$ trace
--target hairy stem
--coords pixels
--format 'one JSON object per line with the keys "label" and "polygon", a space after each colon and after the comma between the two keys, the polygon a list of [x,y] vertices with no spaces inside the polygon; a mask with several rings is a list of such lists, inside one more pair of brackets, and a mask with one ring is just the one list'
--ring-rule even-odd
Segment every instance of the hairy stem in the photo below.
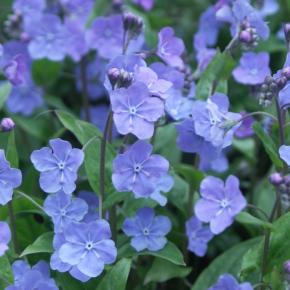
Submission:
{"label": "hairy stem", "polygon": [[17,236],[16,221],[14,212],[13,208],[13,204],[11,200],[8,204],[8,210],[10,225],[11,229],[12,241],[15,253],[19,255],[20,254],[18,241]]}
{"label": "hairy stem", "polygon": [[81,82],[82,92],[82,97],[84,110],[85,116],[85,120],[89,122],[91,121],[91,119],[89,107],[88,85],[87,74],[87,61],[86,57],[84,57],[81,59],[80,66]]}
{"label": "hairy stem", "polygon": [[111,109],[107,118],[105,128],[101,142],[100,155],[100,165],[99,170],[100,174],[99,193],[99,214],[101,219],[103,216],[103,201],[105,193],[105,174],[106,154],[106,149],[107,141],[109,134],[110,128],[112,128],[113,116],[113,114]]}

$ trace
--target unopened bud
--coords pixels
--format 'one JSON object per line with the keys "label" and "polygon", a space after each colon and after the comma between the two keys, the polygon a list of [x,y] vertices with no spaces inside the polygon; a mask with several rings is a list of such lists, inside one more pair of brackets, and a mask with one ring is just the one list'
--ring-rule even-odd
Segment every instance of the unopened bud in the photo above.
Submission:
{"label": "unopened bud", "polygon": [[112,87],[113,88],[114,88],[119,79],[120,75],[120,70],[117,68],[110,68],[107,74]]}
{"label": "unopened bud", "polygon": [[288,45],[289,47],[290,39],[290,23],[288,23],[284,24],[284,28],[283,26],[284,30],[285,38]]}
{"label": "unopened bud", "polygon": [[130,31],[132,34],[137,35],[141,32],[143,25],[143,20],[139,17],[129,12],[128,12],[124,14],[124,28],[126,31]]}
{"label": "unopened bud", "polygon": [[0,127],[2,132],[8,132],[14,129],[15,128],[15,124],[13,120],[10,118],[3,118],[0,123]]}
{"label": "unopened bud", "polygon": [[239,39],[241,42],[249,44],[250,43],[254,40],[253,39],[251,32],[244,30],[243,32],[242,30],[239,36]]}
{"label": "unopened bud", "polygon": [[282,76],[276,79],[276,83],[278,87],[280,90],[284,88],[287,82],[287,78],[284,76]]}
{"label": "unopened bud", "polygon": [[282,69],[282,75],[285,76],[289,81],[290,77],[290,67],[286,67]]}
{"label": "unopened bud", "polygon": [[269,179],[270,183],[276,186],[276,185],[280,185],[283,181],[284,179],[282,175],[280,173],[276,172],[272,174],[269,177]]}

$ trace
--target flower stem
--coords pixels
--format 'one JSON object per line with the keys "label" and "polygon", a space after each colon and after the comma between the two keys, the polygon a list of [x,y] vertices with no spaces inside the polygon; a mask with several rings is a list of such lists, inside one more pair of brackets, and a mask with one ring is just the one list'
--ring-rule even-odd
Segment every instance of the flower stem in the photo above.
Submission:
{"label": "flower stem", "polygon": [[82,94],[83,104],[85,116],[85,120],[89,122],[91,121],[91,119],[89,107],[88,85],[87,74],[87,61],[86,57],[83,57],[80,62],[80,68],[81,80]]}
{"label": "flower stem", "polygon": [[[271,231],[268,229],[266,229],[264,242],[262,260],[261,274],[260,281],[261,285],[260,289],[263,290],[267,289],[264,283],[263,282],[263,277],[265,276],[267,268],[267,260],[270,247],[270,239]],[[269,223],[272,223],[274,220],[278,206],[279,208],[280,198],[278,194],[277,194],[275,203],[269,218]]]}
{"label": "flower stem", "polygon": [[10,225],[11,229],[12,241],[15,253],[19,255],[20,254],[18,240],[17,235],[16,222],[15,215],[14,213],[12,199],[8,204],[8,210]]}
{"label": "flower stem", "polygon": [[99,214],[101,219],[103,216],[103,201],[105,193],[105,173],[106,153],[106,149],[107,141],[109,134],[109,132],[112,127],[113,118],[113,114],[111,109],[107,118],[105,128],[101,142],[100,155],[100,165],[99,170],[100,174],[99,191]]}

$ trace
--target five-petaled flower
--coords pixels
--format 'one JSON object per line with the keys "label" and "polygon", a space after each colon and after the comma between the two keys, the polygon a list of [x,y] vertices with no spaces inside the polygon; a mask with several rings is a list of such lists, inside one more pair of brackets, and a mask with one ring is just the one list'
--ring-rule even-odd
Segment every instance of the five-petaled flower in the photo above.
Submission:
{"label": "five-petaled flower", "polygon": [[58,138],[50,140],[49,143],[51,148],[47,147],[43,147],[42,149],[33,151],[31,155],[31,160],[34,166],[37,170],[41,172],[40,177],[40,186],[42,190],[48,193],[55,193],[61,190],[66,194],[70,194],[74,191],[76,187],[75,182],[77,178],[77,172],[82,163],[84,159],[84,155],[83,151],[79,149],[73,148],[69,142]]}
{"label": "five-petaled flower", "polygon": [[225,183],[220,179],[212,176],[206,177],[202,182],[200,187],[201,199],[198,200],[195,206],[195,213],[198,219],[204,222],[210,222],[210,229],[214,234],[218,234],[222,232],[233,223],[235,216],[239,213],[245,208],[247,203],[239,188],[239,181],[237,177],[230,175],[227,179]]}
{"label": "five-petaled flower", "polygon": [[113,162],[113,171],[112,180],[115,187],[118,191],[131,191],[138,197],[148,197],[155,191],[155,183],[162,177],[168,173],[169,163],[166,159],[159,155],[155,154],[151,155],[153,149],[152,145],[144,141],[140,140],[135,143],[124,153],[117,156]]}
{"label": "five-petaled flower", "polygon": [[113,112],[113,116],[116,127],[119,133],[124,135],[130,133],[134,134],[138,139],[147,139],[153,137],[154,127],[154,122],[158,120],[164,113],[164,105],[161,99],[157,97],[151,97],[147,88],[146,85],[140,82],[137,82],[128,88],[122,88],[114,91],[110,94],[110,98]]}
{"label": "five-petaled flower", "polygon": [[161,250],[165,246],[167,242],[166,235],[170,232],[171,228],[171,222],[168,217],[162,216],[161,215],[155,216],[154,210],[148,207],[139,209],[134,217],[125,219],[122,229],[128,237],[132,237],[131,241],[131,245],[137,252],[147,249],[151,251],[157,251]]}
{"label": "five-petaled flower", "polygon": [[19,169],[11,168],[9,163],[6,159],[5,157],[4,150],[0,149],[0,205],[5,205],[10,201],[11,201],[13,193],[13,189],[19,187],[22,181],[22,175],[20,170]]}

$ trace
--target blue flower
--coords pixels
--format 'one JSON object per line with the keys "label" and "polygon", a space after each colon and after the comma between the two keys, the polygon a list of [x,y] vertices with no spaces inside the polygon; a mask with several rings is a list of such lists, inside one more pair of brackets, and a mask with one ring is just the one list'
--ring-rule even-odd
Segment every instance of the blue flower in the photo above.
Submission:
{"label": "blue flower", "polygon": [[253,290],[253,288],[250,283],[246,282],[239,284],[235,278],[231,275],[226,273],[220,276],[217,283],[213,286],[208,289],[209,290]]}
{"label": "blue flower", "polygon": [[0,257],[3,256],[6,251],[7,249],[8,251],[8,243],[10,242],[11,238],[11,232],[9,227],[7,223],[5,222],[0,222]]}
{"label": "blue flower", "polygon": [[281,159],[286,162],[287,165],[290,166],[290,146],[282,145],[279,149],[279,154]]}
{"label": "blue flower", "polygon": [[186,232],[188,239],[188,250],[192,252],[196,255],[200,257],[202,257],[206,254],[208,241],[209,242],[213,237],[213,233],[209,230],[208,226],[204,226],[201,221],[200,221],[194,216],[192,216],[186,223]]}
{"label": "blue flower", "polygon": [[208,176],[201,182],[200,189],[201,197],[195,205],[195,213],[198,219],[204,222],[210,223],[210,229],[212,233],[217,234],[222,232],[231,225],[234,221],[234,217],[238,214],[245,208],[247,204],[246,200],[242,194],[239,187],[239,179],[231,174],[227,179],[225,183],[220,179],[212,176]]}
{"label": "blue flower", "polygon": [[73,221],[81,221],[88,212],[88,207],[87,203],[83,200],[79,198],[74,198],[62,192],[58,192],[58,193],[51,195],[47,197],[44,203],[44,209],[47,214],[52,218],[54,225],[54,229],[55,233],[62,232],[64,228]]}
{"label": "blue flower", "polygon": [[169,165],[168,161],[161,156],[155,154],[151,155],[153,149],[152,145],[144,141],[137,141],[124,153],[117,156],[113,162],[113,173],[112,178],[113,184],[117,190],[121,192],[126,191],[132,191],[136,197],[149,197],[154,192],[156,183],[159,180],[168,173]]}
{"label": "blue flower", "polygon": [[9,163],[6,159],[5,157],[4,150],[0,149],[0,205],[5,205],[10,201],[12,200],[13,190],[15,188],[19,187],[22,181],[22,175],[20,170],[19,169],[11,168]]}
{"label": "blue flower", "polygon": [[195,133],[203,138],[214,146],[224,148],[231,145],[233,137],[235,131],[239,126],[238,121],[241,117],[240,114],[228,112],[229,108],[229,101],[227,96],[220,93],[216,93],[208,99],[207,102],[200,101],[196,101],[193,107],[192,116],[194,124]]}
{"label": "blue flower", "polygon": [[31,268],[26,262],[19,260],[14,262],[12,266],[14,277],[14,285],[9,286],[4,290],[28,290],[32,289],[51,290],[59,290],[54,280],[50,278],[50,272],[48,264],[46,262],[42,261],[39,262]]}
{"label": "blue flower", "polygon": [[71,223],[64,231],[64,237],[65,241],[59,250],[59,256],[61,261],[77,268],[81,273],[89,277],[96,277],[100,275],[104,269],[105,264],[112,264],[116,260],[117,252],[115,244],[111,239],[111,234],[110,227],[107,221],[103,220],[99,220],[89,223]]}
{"label": "blue flower", "polygon": [[39,150],[35,150],[31,155],[31,160],[34,166],[37,170],[41,172],[40,177],[40,186],[42,190],[48,193],[55,193],[61,190],[66,194],[70,194],[74,191],[76,187],[75,182],[77,178],[77,172],[82,163],[84,159],[84,155],[83,151],[79,149],[73,148],[69,142],[58,138],[59,139],[54,139],[49,142],[51,148],[45,147]]}
{"label": "blue flower", "polygon": [[135,250],[139,252],[143,250],[147,249],[151,251],[158,251],[162,249],[166,245],[167,241],[166,236],[170,231],[172,226],[170,221],[168,217],[162,216],[155,216],[153,208],[143,208],[138,210],[137,214],[132,218],[126,218],[122,228],[127,236],[132,237],[131,241],[131,245]]}
{"label": "blue flower", "polygon": [[25,29],[31,38],[31,40],[28,45],[28,49],[30,54],[33,59],[38,59],[47,58],[53,61],[59,61],[63,60],[66,54],[67,44],[67,32],[59,17],[55,15],[51,14],[43,14],[41,18],[33,18],[29,20],[26,24]]}

